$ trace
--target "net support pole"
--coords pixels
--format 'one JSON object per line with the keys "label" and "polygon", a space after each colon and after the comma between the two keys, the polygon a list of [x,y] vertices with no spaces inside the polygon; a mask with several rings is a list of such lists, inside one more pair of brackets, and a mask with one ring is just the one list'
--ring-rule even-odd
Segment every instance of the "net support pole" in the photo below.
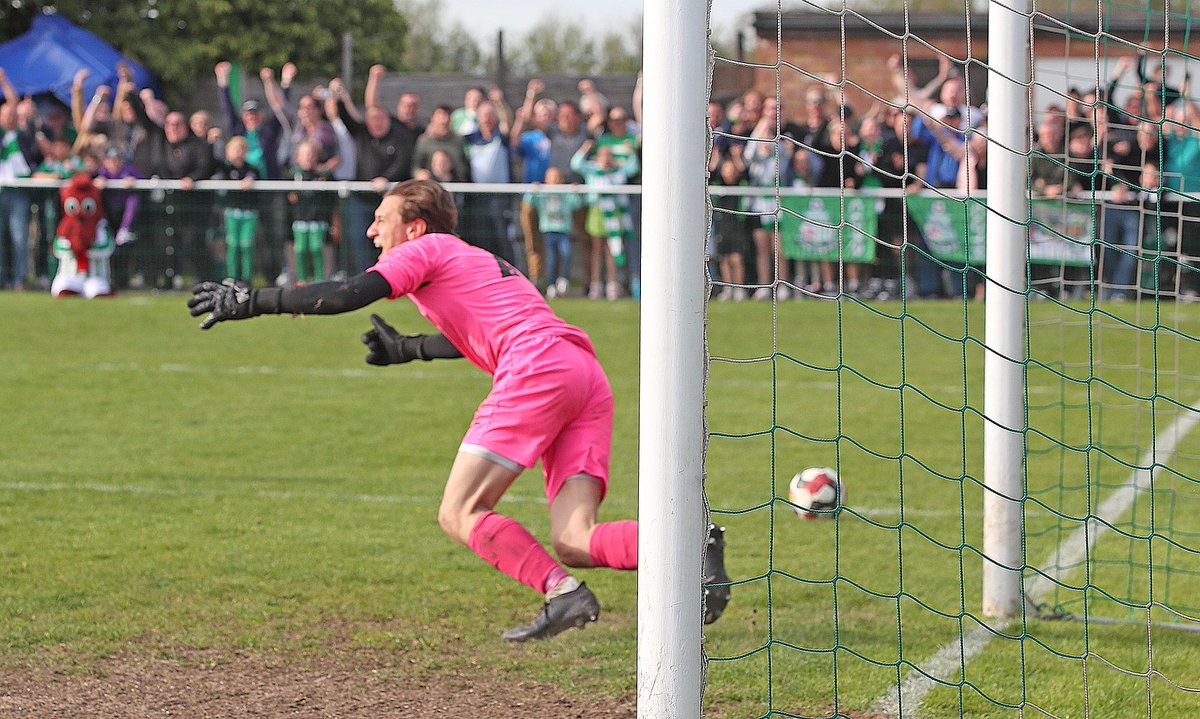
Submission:
{"label": "net support pole", "polygon": [[1007,618],[1017,615],[1021,605],[1023,460],[1024,454],[1027,273],[1027,221],[1029,216],[1027,155],[1029,111],[1029,53],[1030,23],[1027,0],[990,0],[988,7],[988,180],[986,240],[985,342],[984,411],[984,478],[986,487],[984,505],[983,613],[988,617]]}
{"label": "net support pole", "polygon": [[707,234],[707,100],[709,64],[708,3],[691,0],[662,0],[645,4],[644,21],[643,187],[640,404],[637,713],[641,719],[698,719],[701,713],[702,671],[701,561],[706,535],[706,509],[703,498],[705,249]]}

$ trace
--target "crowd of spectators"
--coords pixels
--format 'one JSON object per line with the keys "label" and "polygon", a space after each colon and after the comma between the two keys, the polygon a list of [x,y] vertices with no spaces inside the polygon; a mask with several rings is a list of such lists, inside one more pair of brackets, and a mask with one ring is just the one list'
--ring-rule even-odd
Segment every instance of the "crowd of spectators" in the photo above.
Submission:
{"label": "crowd of spectators", "polygon": [[[924,297],[982,296],[982,268],[933,255],[918,226],[904,210],[903,192],[933,191],[956,197],[987,188],[987,111],[967,103],[965,78],[943,57],[936,77],[924,87],[915,87],[897,55],[886,62],[897,94],[860,114],[850,105],[831,102],[835,82],[814,82],[805,93],[803,111],[790,115],[780,111],[775,100],[751,89],[728,106],[710,102],[709,115],[714,137],[709,169],[713,185],[898,190],[877,201],[876,259],[870,264],[814,262],[785,258],[776,239],[776,198],[718,196],[714,201],[712,262],[721,300],[768,299],[776,279],[775,297],[833,295],[842,292],[869,298],[895,298],[904,286],[910,295]],[[1100,289],[1102,299],[1131,299],[1139,289],[1195,298],[1200,287],[1200,202],[1186,200],[1200,192],[1200,108],[1181,89],[1170,85],[1162,67],[1147,68],[1144,55],[1118,59],[1107,87],[1070,94],[1036,114],[1029,164],[1031,198],[1060,198],[1098,207],[1092,267],[1031,264],[1031,276],[1037,295],[1083,298],[1090,289]]]}
{"label": "crowd of spectators", "polygon": [[[442,105],[423,115],[419,95],[405,91],[390,108],[381,93],[386,68],[371,67],[360,106],[338,77],[299,93],[294,64],[259,71],[265,102],[234,99],[229,62],[214,67],[219,107],[186,116],[135,85],[129,67],[118,67],[119,84],[83,98],[87,70],[76,74],[70,108],[19,98],[2,74],[0,178],[64,178],[86,171],[105,187],[105,215],[119,249],[114,265],[119,286],[180,286],[184,277],[268,278],[280,284],[318,280],[369,268],[377,252],[365,235],[380,195],[393,182],[419,176],[454,183],[546,185],[524,196],[488,191],[458,193],[461,236],[520,267],[551,296],[570,294],[572,276],[584,279],[577,291],[594,299],[639,295],[641,196],[600,190],[639,182],[641,82],[628,108],[612,104],[589,79],[578,83],[579,97],[548,98],[542,80],[529,80],[522,102],[513,107],[499,88],[468,87],[459,108]],[[917,88],[897,56],[886,62],[897,95],[862,112],[835,102],[837,82],[813,82],[798,112],[752,89],[728,105],[709,103],[712,185],[891,190],[877,201],[876,258],[870,263],[790,260],[778,240],[775,196],[717,195],[710,252],[719,299],[733,300],[845,293],[871,298],[962,296],[982,293],[981,268],[932,254],[906,208],[901,192],[986,190],[987,114],[967,101],[966,84],[955,63],[943,58],[933,81]],[[1129,56],[1117,61],[1107,87],[1072,93],[1034,116],[1029,191],[1034,198],[1076,198],[1098,205],[1095,268],[1033,266],[1030,277],[1048,294],[1081,295],[1099,279],[1106,299],[1127,299],[1141,287],[1196,295],[1195,257],[1200,253],[1200,203],[1181,201],[1200,190],[1200,109],[1160,68],[1147,68],[1145,57]],[[54,195],[9,186],[0,193],[3,246],[0,287],[17,289],[53,273],[50,252],[57,211]],[[256,191],[261,180],[352,181],[370,184],[374,192]],[[178,180],[173,203],[130,188],[132,179]],[[237,180],[238,190],[192,192],[195,182],[210,179]],[[144,277],[143,267],[165,266],[164,276]],[[39,219],[30,242],[30,216]],[[575,185],[579,196],[559,191]]]}
{"label": "crowd of spectators", "polygon": [[[105,214],[119,249],[114,265],[118,287],[181,286],[186,278],[268,279],[280,284],[313,281],[366,270],[378,256],[366,233],[381,195],[390,184],[415,177],[457,183],[504,185],[517,182],[577,185],[576,192],[537,191],[522,197],[503,191],[458,192],[461,236],[524,269],[548,294],[570,294],[572,243],[585,244],[582,294],[612,299],[639,292],[636,201],[593,193],[583,200],[584,186],[637,182],[640,97],[629,108],[612,105],[589,79],[578,83],[579,97],[547,98],[542,80],[529,81],[523,103],[512,109],[499,87],[467,89],[461,107],[437,106],[424,118],[417,93],[403,92],[393,108],[386,106],[380,87],[388,72],[380,64],[370,68],[361,106],[338,77],[300,93],[294,64],[259,71],[264,101],[235,99],[232,63],[220,62],[214,68],[219,107],[185,116],[147,90],[137,91],[129,67],[119,66],[116,88],[101,86],[91,99],[83,96],[87,70],[75,75],[70,108],[20,97],[0,74],[6,101],[0,106],[4,145],[0,178],[65,178],[86,171],[105,189]],[[0,287],[20,290],[53,274],[53,257],[47,252],[56,226],[56,194],[28,187],[5,187],[0,195],[5,237]],[[344,180],[369,184],[373,191],[347,193],[261,186],[263,179],[310,183]],[[150,193],[132,186],[134,179],[178,180],[178,187]],[[206,180],[235,181],[215,189],[194,184]],[[145,267],[163,267],[159,277],[145,277]],[[24,254],[30,246],[40,249],[33,259]],[[38,225],[30,235],[30,217],[39,217]]]}

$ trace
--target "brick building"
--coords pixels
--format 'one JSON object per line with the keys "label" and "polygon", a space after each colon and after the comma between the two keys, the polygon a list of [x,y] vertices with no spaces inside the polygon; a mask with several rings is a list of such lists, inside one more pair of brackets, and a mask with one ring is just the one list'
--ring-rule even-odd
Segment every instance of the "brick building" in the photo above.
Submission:
{"label": "brick building", "polygon": [[[936,76],[939,51],[957,59],[974,58],[966,73],[971,104],[980,105],[986,101],[988,42],[986,13],[926,14],[883,12],[864,15],[817,8],[809,11],[755,12],[753,27],[756,37],[752,60],[767,67],[754,71],[754,87],[771,96],[775,93],[777,75],[784,117],[800,114],[806,87],[823,82],[835,104],[844,88],[844,100],[860,114],[880,100],[892,100],[897,94],[885,61],[894,54],[903,54],[918,86]],[[1071,27],[1041,15],[1034,19],[1035,106],[1044,106],[1069,88],[1084,89],[1107,84],[1109,68],[1118,56],[1134,54],[1131,42],[1162,54],[1164,46],[1164,19],[1159,15],[1122,15],[1105,18],[1102,33],[1097,33],[1097,17],[1071,17]],[[1200,49],[1180,17],[1172,20],[1167,64],[1175,82],[1182,78],[1182,59],[1175,60],[1171,51],[1186,50],[1194,56]],[[1191,39],[1189,48],[1180,44]]]}

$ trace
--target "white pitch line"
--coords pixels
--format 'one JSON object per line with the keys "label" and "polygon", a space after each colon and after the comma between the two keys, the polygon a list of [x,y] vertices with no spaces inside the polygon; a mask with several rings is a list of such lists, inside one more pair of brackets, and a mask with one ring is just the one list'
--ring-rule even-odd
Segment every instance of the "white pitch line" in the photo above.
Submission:
{"label": "white pitch line", "polygon": [[[0,482],[0,491],[61,492],[87,492],[105,494],[124,494],[190,497],[241,497],[252,496],[256,498],[285,501],[300,500],[307,502],[317,501],[336,502],[357,502],[371,504],[407,504],[437,506],[441,500],[441,496],[427,495],[390,495],[334,494],[269,490],[229,491],[171,488],[134,485],[115,485],[92,483],[72,483]],[[509,492],[502,498],[501,502],[526,503],[545,503],[544,497]]]}
{"label": "white pitch line", "polygon": [[[899,686],[894,686],[872,704],[872,711],[901,719],[916,719],[926,696],[941,682],[954,684],[953,678],[964,670],[967,662],[980,653],[995,636],[992,631],[976,623],[908,673]],[[1126,482],[1105,499],[1092,517],[1057,546],[1042,563],[1039,574],[1025,582],[1026,594],[1032,604],[1036,605],[1068,571],[1086,559],[1088,550],[1111,525],[1116,523],[1129,509],[1137,495],[1151,486],[1151,471],[1147,469],[1134,469]],[[1179,443],[1200,421],[1200,400],[1185,410],[1167,429],[1158,435],[1152,448],[1143,455],[1138,466],[1149,467],[1154,463],[1165,465],[1172,457]],[[1018,620],[1002,620],[991,628],[997,632],[1002,632]]]}
{"label": "white pitch line", "polygon": [[[95,369],[111,372],[154,372],[184,374],[235,375],[262,375],[364,378],[387,378],[383,373],[366,369],[285,368],[270,366],[252,366],[218,367],[170,363],[145,366],[138,363],[100,363]],[[422,370],[404,371],[405,377],[423,378],[427,376]]]}

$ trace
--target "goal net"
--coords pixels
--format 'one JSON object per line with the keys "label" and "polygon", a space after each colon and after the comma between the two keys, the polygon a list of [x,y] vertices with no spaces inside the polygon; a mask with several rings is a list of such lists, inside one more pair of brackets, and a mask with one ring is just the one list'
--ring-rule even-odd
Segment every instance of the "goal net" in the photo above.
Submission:
{"label": "goal net", "polygon": [[[722,620],[704,629],[703,713],[720,716],[855,717],[1186,716],[1200,712],[1200,340],[1200,86],[1192,4],[1069,0],[1055,3],[791,3],[754,14],[754,43],[717,42],[711,78],[707,273],[704,492],[715,522],[725,527],[733,599]],[[832,467],[846,490],[843,503],[801,519],[788,483],[807,467]]]}

